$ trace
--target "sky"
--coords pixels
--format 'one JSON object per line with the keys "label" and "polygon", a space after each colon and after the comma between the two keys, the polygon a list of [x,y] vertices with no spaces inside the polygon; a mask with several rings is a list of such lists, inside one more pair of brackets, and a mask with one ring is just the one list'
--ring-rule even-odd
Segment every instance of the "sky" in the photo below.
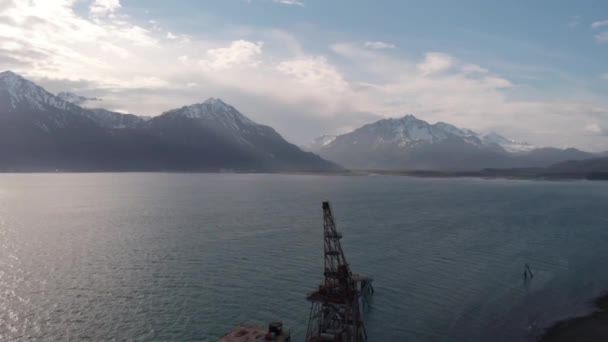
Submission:
{"label": "sky", "polygon": [[0,0],[0,71],[11,70],[42,85],[51,92],[70,91],[80,95],[102,98],[94,105],[117,111],[154,116],[167,110],[219,97],[258,123],[270,125],[290,141],[302,145],[320,135],[344,133],[383,118],[412,114],[431,123],[441,121],[482,132],[494,132],[539,146],[574,147],[591,151],[608,151],[608,1],[576,0],[499,1],[465,0],[204,0]]}

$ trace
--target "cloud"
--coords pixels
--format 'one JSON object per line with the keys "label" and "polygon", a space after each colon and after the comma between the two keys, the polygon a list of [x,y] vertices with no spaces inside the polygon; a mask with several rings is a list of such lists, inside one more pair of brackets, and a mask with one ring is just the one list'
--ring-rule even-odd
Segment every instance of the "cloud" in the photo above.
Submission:
{"label": "cloud", "polygon": [[101,16],[108,15],[120,9],[121,7],[120,0],[95,0],[90,7],[90,12],[92,15]]}
{"label": "cloud", "polygon": [[273,2],[286,5],[294,5],[302,7],[306,6],[304,4],[304,3],[297,0],[273,0]]}
{"label": "cloud", "polygon": [[175,35],[171,32],[167,32],[167,39],[173,40],[178,39],[178,36]]}
{"label": "cloud", "polygon": [[102,52],[107,52],[117,56],[123,59],[127,59],[132,56],[130,52],[128,50],[116,45],[105,42],[100,42],[100,48]]}
{"label": "cloud", "polygon": [[598,28],[606,26],[608,26],[608,20],[603,20],[601,21],[597,21],[592,23],[591,26],[593,28]]}
{"label": "cloud", "polygon": [[[601,44],[606,43],[608,42],[608,31],[603,31],[594,35],[594,38],[596,42]],[[593,28],[600,28],[606,26],[608,26],[608,20],[603,20],[601,21],[597,21],[592,23],[591,26]]]}
{"label": "cloud", "polygon": [[584,127],[584,130],[589,133],[596,134],[600,134],[604,131],[603,130],[598,123],[590,123]]}
{"label": "cloud", "polygon": [[[78,2],[73,0],[54,0],[36,1],[14,0],[10,6],[0,7],[0,15],[11,21],[0,21],[0,40],[5,45],[10,46],[15,50],[5,54],[20,60],[24,65],[16,70],[23,69],[28,76],[42,78],[61,78],[75,80],[85,77],[96,81],[101,85],[111,87],[129,83],[129,87],[134,86],[134,80],[145,80],[142,87],[151,83],[142,75],[133,75],[138,72],[126,68],[125,60],[129,59],[133,61],[157,48],[158,40],[146,29],[117,18],[99,18],[89,19],[76,15],[72,7]],[[121,3],[113,1],[106,2],[96,1],[90,8],[98,13],[109,13],[101,10],[102,6],[109,11],[116,11]],[[131,78],[130,82],[121,81],[120,78]],[[141,67],[150,64],[142,61]]]}
{"label": "cloud", "polygon": [[461,67],[461,70],[466,73],[474,73],[485,74],[489,72],[488,69],[483,68],[478,65],[474,64],[466,64]]}
{"label": "cloud", "polygon": [[432,52],[426,54],[425,58],[422,62],[417,65],[418,69],[425,75],[429,75],[438,73],[449,70],[454,64],[453,58],[449,55],[442,53]]}
{"label": "cloud", "polygon": [[608,31],[603,31],[605,32],[601,32],[595,35],[594,37],[596,41],[597,42],[601,44],[602,43],[607,43],[608,41]]}
{"label": "cloud", "polygon": [[258,58],[262,53],[262,47],[263,43],[260,42],[256,43],[244,40],[240,40],[234,41],[227,47],[211,49],[207,51],[208,59],[202,59],[199,63],[202,67],[214,70],[223,70],[235,67],[251,66],[253,67],[259,64],[259,60]]}
{"label": "cloud", "polygon": [[379,41],[368,41],[364,43],[364,47],[368,48],[380,50],[383,49],[391,49],[396,48],[396,45],[390,43]]}
{"label": "cloud", "polygon": [[512,87],[513,85],[511,82],[503,78],[494,76],[488,76],[481,79],[481,82],[486,85],[493,89],[508,88]]}
{"label": "cloud", "polygon": [[608,129],[605,128],[601,126],[596,122],[594,122],[587,125],[586,125],[584,129],[586,133],[593,135],[608,135]]}
{"label": "cloud", "polygon": [[292,77],[299,82],[306,86],[313,87],[320,89],[341,92],[346,90],[348,86],[346,82],[336,68],[327,62],[326,58],[322,57],[308,57],[306,58],[295,59],[282,62],[277,66],[277,70],[287,75]]}

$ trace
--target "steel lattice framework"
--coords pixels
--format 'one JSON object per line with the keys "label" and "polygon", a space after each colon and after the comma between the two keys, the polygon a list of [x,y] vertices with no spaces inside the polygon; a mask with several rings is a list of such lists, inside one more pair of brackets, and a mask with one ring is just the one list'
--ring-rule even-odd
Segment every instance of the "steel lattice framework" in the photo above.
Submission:
{"label": "steel lattice framework", "polygon": [[324,256],[325,262],[324,279],[318,289],[306,298],[312,303],[311,308],[306,340],[308,342],[334,341],[338,342],[366,342],[367,337],[361,316],[360,290],[355,280],[344,255],[340,242],[342,236],[337,230],[329,202],[323,202],[324,238]]}

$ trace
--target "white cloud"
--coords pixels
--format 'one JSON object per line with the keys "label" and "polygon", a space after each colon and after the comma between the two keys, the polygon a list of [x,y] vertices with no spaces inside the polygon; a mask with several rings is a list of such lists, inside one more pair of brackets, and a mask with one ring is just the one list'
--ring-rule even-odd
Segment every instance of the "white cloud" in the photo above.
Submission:
{"label": "white cloud", "polygon": [[100,42],[100,47],[103,52],[109,52],[123,59],[126,59],[132,56],[130,52],[127,50],[119,46],[112,44],[104,42]]}
{"label": "white cloud", "polygon": [[140,46],[146,46],[153,47],[158,44],[158,39],[150,34],[150,31],[139,26],[131,25],[127,25],[129,26],[123,28],[121,32],[121,37],[125,39],[129,40],[134,44]]}
{"label": "white cloud", "polygon": [[508,88],[512,87],[513,85],[511,82],[503,78],[494,76],[487,76],[482,79],[481,82],[486,85],[493,89]]}
{"label": "white cloud", "polygon": [[474,73],[485,74],[489,72],[488,70],[475,64],[466,64],[461,67],[461,70],[466,73]]}
{"label": "white cloud", "polygon": [[602,128],[596,123],[590,123],[584,127],[584,130],[589,133],[595,134],[599,134],[602,133]]}
{"label": "white cloud", "polygon": [[294,5],[304,7],[304,3],[300,1],[296,0],[273,0],[273,2],[286,5]]}
{"label": "white cloud", "polygon": [[423,75],[429,75],[443,72],[448,70],[453,67],[455,61],[450,55],[442,53],[432,52],[426,54],[424,60],[416,67],[421,71]]}
{"label": "white cloud", "polygon": [[304,85],[321,89],[341,92],[346,90],[348,86],[346,82],[336,68],[329,64],[325,57],[310,57],[306,58],[295,59],[282,62],[277,66],[277,70],[292,77],[296,80]]}
{"label": "white cloud", "polygon": [[594,38],[595,38],[596,42],[601,43],[607,43],[608,41],[608,31],[603,31],[605,32],[601,32],[595,35]]}
{"label": "white cloud", "polygon": [[110,14],[116,11],[121,8],[120,0],[95,0],[90,7],[90,14],[95,15],[102,16]]}
{"label": "white cloud", "polygon": [[178,39],[178,36],[175,35],[171,32],[167,32],[167,39],[173,40]]}
{"label": "white cloud", "polygon": [[601,21],[597,21],[592,23],[591,26],[593,28],[597,28],[605,26],[608,26],[608,20],[603,20]]}
{"label": "white cloud", "polygon": [[244,40],[239,40],[237,41],[233,41],[228,47],[211,49],[207,51],[208,58],[200,60],[200,65],[206,68],[214,70],[223,70],[235,67],[252,66],[257,66],[260,62],[259,57],[262,53],[262,43],[260,42],[256,43]]}
{"label": "white cloud", "polygon": [[379,41],[368,41],[364,43],[364,46],[368,48],[380,50],[383,49],[392,49],[396,47],[396,45],[395,44]]}
{"label": "white cloud", "polygon": [[9,51],[17,51],[22,49],[23,47],[23,45],[19,43],[12,41],[8,41],[0,43],[0,48]]}
{"label": "white cloud", "polygon": [[116,86],[122,88],[129,89],[148,88],[146,89],[162,88],[170,86],[170,83],[167,81],[158,77],[152,76],[138,76],[131,80],[121,79],[117,79],[112,83]]}

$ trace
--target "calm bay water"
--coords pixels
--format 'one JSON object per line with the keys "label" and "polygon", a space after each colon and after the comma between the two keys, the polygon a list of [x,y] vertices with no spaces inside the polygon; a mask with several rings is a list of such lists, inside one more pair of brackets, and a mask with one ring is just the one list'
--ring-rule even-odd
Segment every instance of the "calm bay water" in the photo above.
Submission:
{"label": "calm bay water", "polygon": [[[589,300],[608,288],[608,183],[511,181],[503,180],[269,175],[153,174],[0,174],[0,340],[89,341],[118,340],[213,341],[238,324],[266,324],[269,320],[282,319],[299,341],[303,338],[309,307],[304,297],[322,277],[322,237],[321,200],[331,200],[339,229],[344,233],[343,246],[354,271],[374,276],[376,292],[365,317],[370,341],[526,341],[542,327],[558,319],[589,311]],[[536,275],[531,282],[523,284],[523,263],[529,263]]]}

